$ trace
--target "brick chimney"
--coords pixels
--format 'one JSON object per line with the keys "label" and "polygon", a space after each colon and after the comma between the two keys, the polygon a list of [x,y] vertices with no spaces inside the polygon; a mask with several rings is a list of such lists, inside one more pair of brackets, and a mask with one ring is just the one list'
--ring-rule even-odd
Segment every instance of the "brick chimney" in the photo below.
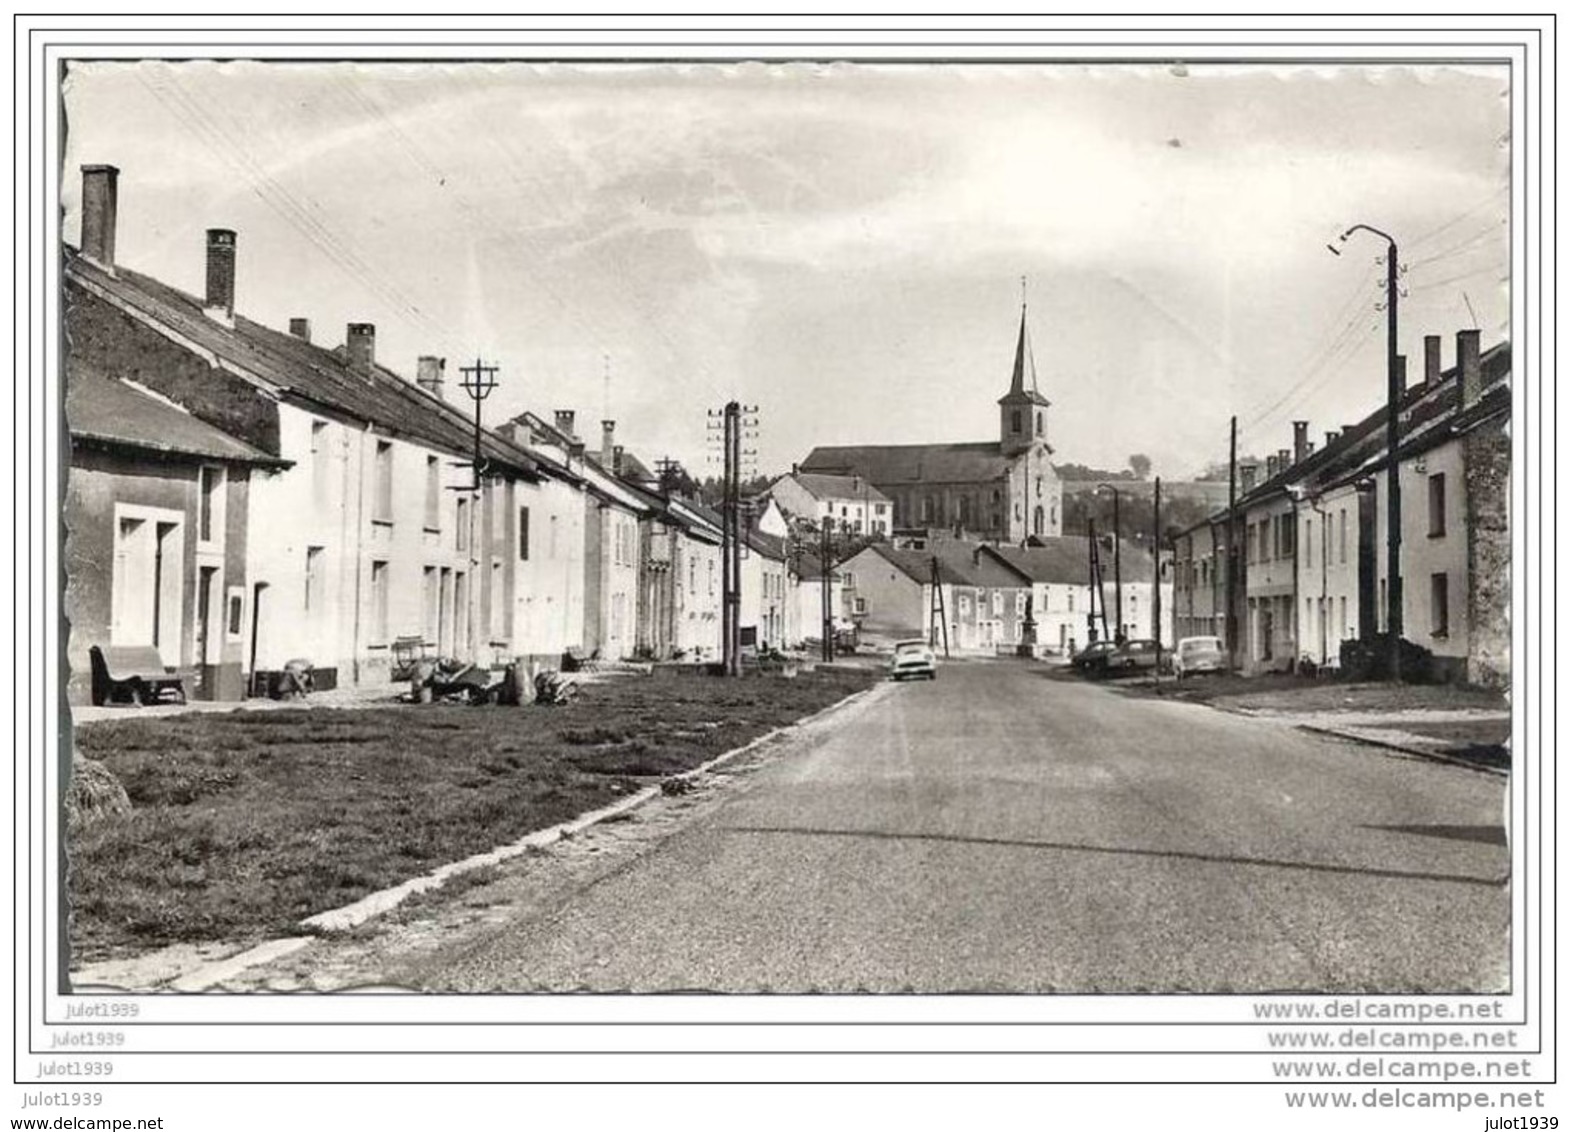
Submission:
{"label": "brick chimney", "polygon": [[348,323],[346,334],[346,355],[350,364],[355,367],[369,369],[375,365],[375,325],[368,323]]}
{"label": "brick chimney", "polygon": [[1395,359],[1397,389],[1404,394],[1407,389],[1407,359],[1405,355],[1398,354]]}
{"label": "brick chimney", "polygon": [[1240,464],[1238,469],[1240,494],[1248,494],[1256,485],[1258,473],[1258,465],[1250,462]]}
{"label": "brick chimney", "polygon": [[569,438],[575,437],[575,411],[570,409],[556,409],[554,413],[555,428]]}
{"label": "brick chimney", "polygon": [[1283,472],[1292,465],[1292,451],[1289,449],[1280,449],[1277,453],[1277,473]]}
{"label": "brick chimney", "polygon": [[1273,479],[1277,471],[1277,456],[1272,454],[1266,456],[1266,481]]}
{"label": "brick chimney", "polygon": [[207,230],[206,271],[206,294],[204,309],[209,316],[227,323],[232,322],[234,306],[235,279],[236,233],[230,229],[213,228]]}
{"label": "brick chimney", "polygon": [[1306,420],[1293,421],[1294,438],[1293,457],[1293,464],[1302,463],[1313,449],[1308,439],[1308,431],[1310,422]]}
{"label": "brick chimney", "polygon": [[426,355],[417,358],[417,373],[416,382],[420,387],[439,399],[444,398],[444,382],[445,358]]}
{"label": "brick chimney", "polygon": [[1430,387],[1436,386],[1441,379],[1442,369],[1442,359],[1441,355],[1442,341],[1440,335],[1429,335],[1424,337],[1425,362],[1424,375],[1425,384]]}
{"label": "brick chimney", "polygon": [[119,170],[115,166],[103,164],[90,164],[81,166],[82,186],[80,252],[101,266],[113,270],[117,217],[117,182]]}
{"label": "brick chimney", "polygon": [[602,465],[608,468],[612,467],[614,457],[615,439],[615,421],[610,419],[602,419],[601,423],[602,429],[602,441],[600,457]]}
{"label": "brick chimney", "polygon": [[289,323],[289,334],[306,342],[311,342],[311,324],[309,318],[299,317],[292,317]]}
{"label": "brick chimney", "polygon": [[1465,408],[1475,403],[1480,396],[1483,388],[1483,375],[1480,358],[1480,332],[1474,329],[1457,332],[1456,340],[1457,366],[1460,372],[1459,388],[1461,406]]}
{"label": "brick chimney", "polygon": [[1327,450],[1338,440],[1341,434],[1337,431],[1333,430],[1325,431],[1324,438],[1324,446]]}
{"label": "brick chimney", "polygon": [[612,450],[612,457],[611,466],[613,473],[618,475],[622,474],[624,459],[624,448],[620,445],[615,445]]}

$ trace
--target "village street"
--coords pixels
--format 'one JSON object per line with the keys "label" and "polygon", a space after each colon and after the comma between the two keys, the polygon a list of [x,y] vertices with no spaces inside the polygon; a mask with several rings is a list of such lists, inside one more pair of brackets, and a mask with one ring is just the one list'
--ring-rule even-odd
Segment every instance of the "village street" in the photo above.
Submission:
{"label": "village street", "polygon": [[763,766],[746,788],[701,811],[661,844],[585,885],[505,918],[376,979],[431,990],[1011,991],[1054,992],[1476,991],[1502,989],[1508,943],[1508,861],[1499,824],[1501,780],[1464,769],[1400,758],[1271,723],[1188,704],[1157,702],[1099,685],[1050,678],[1040,667],[1004,661],[948,664],[936,682],[887,687],[815,742]]}

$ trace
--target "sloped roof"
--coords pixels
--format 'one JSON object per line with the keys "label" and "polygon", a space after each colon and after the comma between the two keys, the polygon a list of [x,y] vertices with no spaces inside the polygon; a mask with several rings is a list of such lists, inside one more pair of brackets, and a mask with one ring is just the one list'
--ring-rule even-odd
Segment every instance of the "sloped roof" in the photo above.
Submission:
{"label": "sloped roof", "polygon": [[999,441],[944,444],[846,446],[821,446],[814,449],[800,465],[803,472],[842,475],[858,474],[872,483],[881,486],[928,483],[972,483],[1003,479],[1010,465]]}
{"label": "sloped roof", "polygon": [[871,502],[888,502],[888,498],[867,479],[854,476],[825,473],[799,472],[791,476],[800,486],[818,500],[837,499],[860,501],[864,499]]}
{"label": "sloped roof", "polygon": [[786,539],[753,529],[743,531],[743,539],[746,545],[759,554],[770,559],[781,561],[786,560]]}
{"label": "sloped roof", "polygon": [[[1033,581],[1052,584],[1089,585],[1092,581],[1089,567],[1090,539],[1082,534],[1035,539],[1030,547],[998,546],[989,549]],[[1152,558],[1144,548],[1125,539],[1121,541],[1121,572],[1125,582],[1149,584],[1153,576]],[[1104,581],[1109,584],[1113,581],[1114,554],[1111,548],[1103,544],[1100,553]]]}
{"label": "sloped roof", "polygon": [[291,462],[268,454],[147,393],[84,364],[75,366],[66,385],[66,418],[71,440],[139,449],[169,456],[276,467],[291,467]]}
{"label": "sloped roof", "polygon": [[[999,399],[999,404],[1030,403],[1046,407],[1051,403],[1039,392],[1033,355],[1027,332],[1026,308],[1022,305],[1019,333],[1009,392]],[[1028,375],[1028,389],[1025,383]]]}
{"label": "sloped roof", "polygon": [[[388,435],[458,456],[473,453],[473,417],[383,366],[352,366],[340,348],[329,349],[234,314],[232,327],[205,315],[201,299],[118,264],[112,274],[67,246],[66,276],[111,296],[114,300],[163,326],[280,395],[373,424]],[[540,471],[528,452],[487,430],[482,435],[481,454],[494,464],[531,478]]]}
{"label": "sloped roof", "polygon": [[927,551],[899,550],[882,543],[876,543],[865,549],[882,557],[915,581],[928,585],[932,579],[934,557],[938,563],[938,576],[942,584],[971,585],[969,577],[955,569],[954,565],[942,556],[935,556]]}

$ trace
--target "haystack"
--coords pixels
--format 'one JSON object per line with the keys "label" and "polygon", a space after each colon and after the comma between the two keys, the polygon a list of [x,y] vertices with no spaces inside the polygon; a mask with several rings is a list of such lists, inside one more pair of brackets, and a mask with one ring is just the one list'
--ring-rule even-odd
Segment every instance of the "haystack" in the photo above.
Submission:
{"label": "haystack", "polygon": [[66,796],[67,829],[74,831],[108,817],[128,815],[132,808],[125,789],[112,772],[101,762],[76,756],[73,760],[71,780]]}

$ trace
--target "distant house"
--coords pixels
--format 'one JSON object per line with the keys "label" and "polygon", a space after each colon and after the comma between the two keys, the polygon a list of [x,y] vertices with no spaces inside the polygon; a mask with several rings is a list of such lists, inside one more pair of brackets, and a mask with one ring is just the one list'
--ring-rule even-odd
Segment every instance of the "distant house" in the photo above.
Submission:
{"label": "distant house", "polygon": [[802,638],[821,641],[824,634],[824,625],[826,618],[835,632],[851,628],[854,624],[853,611],[847,607],[847,591],[853,578],[840,566],[828,570],[826,580],[822,561],[815,553],[801,553],[795,567],[796,624]]}
{"label": "distant house", "polygon": [[860,478],[891,500],[893,527],[933,527],[958,529],[983,540],[1020,543],[1030,536],[1051,537],[1062,533],[1062,486],[1049,458],[1053,452],[1047,441],[1047,399],[1039,392],[1023,308],[1009,389],[998,401],[1000,426],[998,440],[939,444],[828,446],[815,448],[799,466],[798,473]]}
{"label": "distant house", "polygon": [[[1101,614],[1105,605],[1107,635],[1116,636],[1118,628],[1118,593],[1110,538],[1100,546],[1101,586],[1093,593],[1090,539],[1086,536],[1063,536],[1034,541],[1027,547],[990,547],[989,552],[1029,580],[1037,642],[1049,654],[1068,655],[1103,635]],[[1125,539],[1121,547],[1122,619],[1123,634],[1130,639],[1149,639],[1155,635],[1156,594],[1154,565],[1148,550]],[[1169,580],[1163,580],[1161,588],[1161,639],[1166,646],[1172,645],[1173,586]]]}
{"label": "distant house", "polygon": [[795,471],[776,480],[767,492],[789,517],[800,520],[818,530],[826,522],[836,531],[854,534],[888,535],[892,529],[892,506],[888,498],[869,482],[856,475],[847,476]]}
{"label": "distant house", "polygon": [[777,648],[799,644],[801,637],[797,618],[798,600],[793,570],[788,557],[786,540],[757,530],[745,530],[742,544],[739,627],[742,642]]}

